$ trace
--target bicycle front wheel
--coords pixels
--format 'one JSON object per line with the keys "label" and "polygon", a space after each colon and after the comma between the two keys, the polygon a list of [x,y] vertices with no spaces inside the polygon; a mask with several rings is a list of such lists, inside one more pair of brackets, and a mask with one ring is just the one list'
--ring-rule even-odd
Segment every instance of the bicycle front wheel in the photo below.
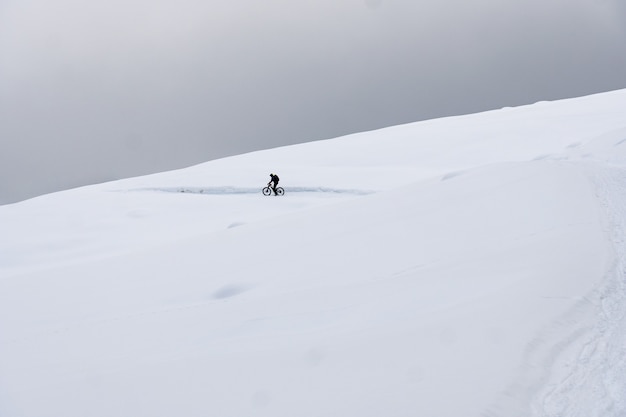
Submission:
{"label": "bicycle front wheel", "polygon": [[268,196],[273,192],[271,190],[270,187],[264,187],[262,190],[263,195]]}

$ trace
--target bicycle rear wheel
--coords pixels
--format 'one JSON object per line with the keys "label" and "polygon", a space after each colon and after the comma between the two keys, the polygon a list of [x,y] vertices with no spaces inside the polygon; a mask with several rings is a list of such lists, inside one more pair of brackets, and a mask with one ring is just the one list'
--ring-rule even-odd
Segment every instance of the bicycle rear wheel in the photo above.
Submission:
{"label": "bicycle rear wheel", "polygon": [[281,187],[277,187],[276,192],[277,195],[280,196],[284,195],[284,189]]}

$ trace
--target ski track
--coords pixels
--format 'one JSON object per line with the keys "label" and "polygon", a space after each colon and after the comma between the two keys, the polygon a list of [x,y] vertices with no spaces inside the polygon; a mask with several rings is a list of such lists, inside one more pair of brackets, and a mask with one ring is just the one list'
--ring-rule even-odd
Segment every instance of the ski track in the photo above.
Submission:
{"label": "ski track", "polygon": [[539,332],[527,345],[516,380],[501,392],[498,399],[482,413],[482,417],[626,417],[626,311],[626,238],[626,167],[600,165],[577,161],[585,166],[606,219],[606,234],[612,245],[612,258],[598,287],[576,301],[570,309]]}
{"label": "ski track", "polygon": [[[608,269],[601,286],[586,300],[595,306],[595,323],[586,329],[582,321],[575,337],[561,343],[565,349],[560,351],[558,346],[554,348],[556,354],[553,363],[560,359],[563,373],[558,378],[546,376],[543,390],[538,392],[532,405],[532,415],[544,417],[622,417],[626,415],[626,318],[626,264],[624,260],[626,256],[626,243],[623,236],[626,231],[626,168],[618,166],[602,167],[595,165],[592,180],[596,188],[596,193],[608,219],[607,232],[613,246],[614,258]],[[581,346],[579,352],[571,352],[576,346]],[[573,315],[570,320],[577,319]]]}

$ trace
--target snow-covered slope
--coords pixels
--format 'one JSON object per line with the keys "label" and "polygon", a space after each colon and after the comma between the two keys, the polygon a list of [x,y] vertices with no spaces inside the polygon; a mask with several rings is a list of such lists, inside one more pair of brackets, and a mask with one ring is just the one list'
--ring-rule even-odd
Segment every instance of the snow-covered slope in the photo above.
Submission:
{"label": "snow-covered slope", "polygon": [[[0,208],[0,417],[167,416],[373,416],[623,416],[626,412],[624,245],[623,237],[626,205],[626,90],[586,97],[411,124],[329,140],[240,155],[181,170],[71,190]],[[272,171],[280,174],[287,195],[267,198],[259,193]]]}

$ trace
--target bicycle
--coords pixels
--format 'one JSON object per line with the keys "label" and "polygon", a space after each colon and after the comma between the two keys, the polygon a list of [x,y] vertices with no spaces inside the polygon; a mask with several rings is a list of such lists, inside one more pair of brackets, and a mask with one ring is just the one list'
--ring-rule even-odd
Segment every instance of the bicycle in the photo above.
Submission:
{"label": "bicycle", "polygon": [[[263,195],[268,196],[272,194],[273,189],[268,185],[269,186],[264,187],[262,190]],[[284,189],[281,187],[277,187],[275,191],[275,195],[280,196],[284,195]]]}

